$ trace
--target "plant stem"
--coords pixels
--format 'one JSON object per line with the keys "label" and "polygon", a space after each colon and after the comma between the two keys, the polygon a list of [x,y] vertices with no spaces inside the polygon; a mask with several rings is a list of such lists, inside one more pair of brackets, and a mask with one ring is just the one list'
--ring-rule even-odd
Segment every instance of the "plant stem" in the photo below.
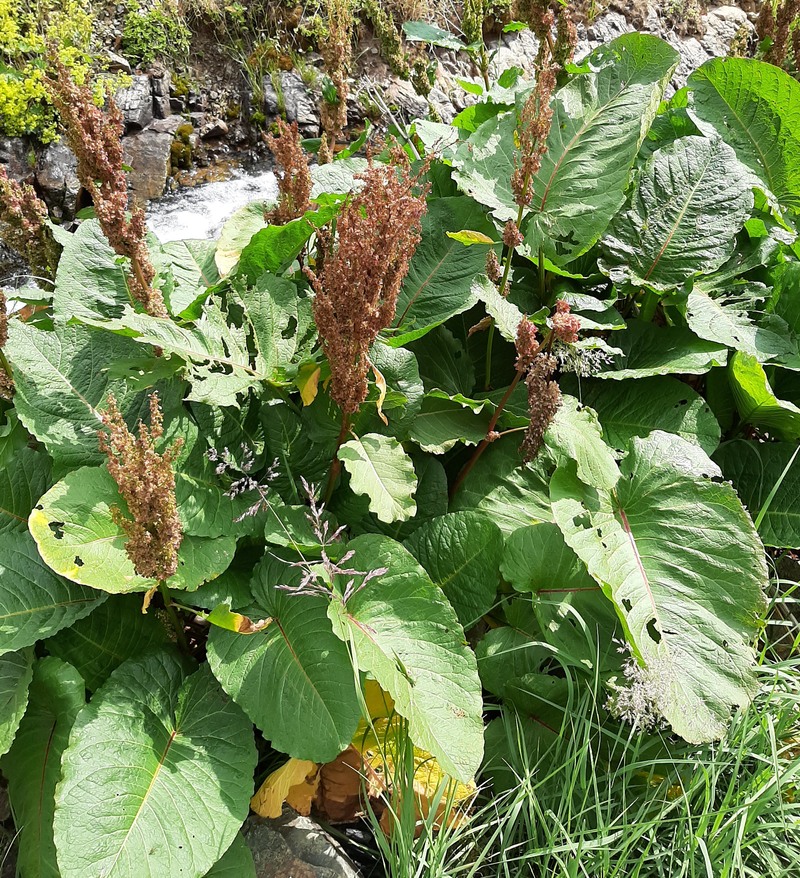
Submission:
{"label": "plant stem", "polygon": [[486,391],[490,390],[491,386],[492,356],[492,351],[495,328],[494,320],[492,320],[488,330],[485,365],[485,389]]}
{"label": "plant stem", "polygon": [[6,373],[9,379],[13,379],[13,373],[10,365],[8,361],[5,356],[4,352],[0,348],[0,369],[3,369]]}
{"label": "plant stem", "polygon": [[338,451],[345,439],[349,430],[350,422],[350,414],[345,412],[342,416],[342,421],[340,431],[337,439],[336,446],[327,481],[323,501],[326,506],[329,502],[334,489],[337,478],[341,469],[341,462],[338,457]]}
{"label": "plant stem", "polygon": [[161,581],[158,587],[163,597],[165,609],[176,635],[178,645],[182,652],[188,655],[190,654],[189,646],[185,634],[184,630],[173,604],[169,588],[165,581]]}
{"label": "plant stem", "polygon": [[648,322],[652,321],[660,300],[656,293],[652,291],[646,291],[643,297],[639,316],[641,320]]}
{"label": "plant stem", "polygon": [[546,271],[544,265],[544,253],[543,246],[540,246],[538,256],[539,282],[539,290],[541,303],[544,305],[549,303],[546,299]]}
{"label": "plant stem", "polygon": [[523,370],[517,370],[514,378],[501,399],[491,419],[487,429],[487,434],[459,474],[449,492],[450,500],[454,497],[464,480],[490,443],[497,437],[493,435],[497,423],[508,401],[523,375]]}

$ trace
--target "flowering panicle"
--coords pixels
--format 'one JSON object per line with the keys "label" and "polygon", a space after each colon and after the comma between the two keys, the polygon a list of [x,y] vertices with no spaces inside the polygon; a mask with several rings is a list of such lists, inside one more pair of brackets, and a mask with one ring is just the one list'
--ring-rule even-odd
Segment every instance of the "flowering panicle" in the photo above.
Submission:
{"label": "flowering panicle", "polygon": [[255,493],[257,499],[234,521],[241,522],[246,518],[254,516],[269,506],[268,492],[270,483],[278,476],[278,461],[277,457],[259,480],[252,473],[255,460],[253,451],[247,444],[241,443],[241,461],[237,462],[227,446],[220,452],[212,447],[207,453],[207,458],[215,464],[216,475],[228,475],[231,481],[225,495],[232,499],[247,493]]}
{"label": "flowering panicle", "polygon": [[496,252],[492,247],[488,252],[486,258],[485,270],[488,277],[494,283],[498,285],[502,278],[503,270]]}
{"label": "flowering panicle", "polygon": [[578,340],[578,335],[581,325],[580,320],[577,315],[570,314],[570,305],[565,300],[560,300],[556,302],[556,312],[552,318],[552,324],[555,335],[558,340],[565,344],[575,344]]}
{"label": "flowering panicle", "polygon": [[113,519],[127,534],[126,552],[133,564],[137,574],[145,578],[163,582],[177,571],[178,553],[183,537],[177,506],[173,465],[184,441],[179,439],[163,453],[156,451],[156,445],[163,435],[163,418],[158,395],[155,391],[150,397],[150,428],[139,421],[137,438],[128,430],[114,397],[110,395],[107,409],[101,418],[108,432],[98,432],[100,450],[108,456],[108,469],[118,487],[130,514],[130,519],[117,507],[112,508]]}
{"label": "flowering panicle", "polygon": [[312,183],[307,159],[303,151],[296,121],[290,125],[279,118],[278,123],[278,136],[270,135],[267,139],[267,145],[275,157],[278,166],[277,173],[279,199],[276,208],[264,214],[266,221],[281,225],[300,217],[310,208],[310,198]]}
{"label": "flowering panicle", "polygon": [[91,87],[87,84],[79,86],[56,54],[52,53],[51,61],[56,75],[49,82],[50,95],[65,127],[66,138],[78,161],[77,173],[82,185],[91,195],[96,215],[104,235],[115,252],[129,259],[132,271],[128,278],[130,293],[149,315],[160,317],[168,317],[161,292],[152,285],[155,275],[146,243],[145,213],[141,206],[136,205],[127,217],[128,195],[121,138],[123,120],[121,112],[109,95],[107,113],[97,107],[94,101]]}
{"label": "flowering panicle", "polygon": [[[0,399],[10,400],[13,396],[14,392],[13,378],[6,369],[6,363],[4,355],[0,360]],[[0,351],[5,345],[8,338],[8,328],[7,301],[4,292],[0,289]]]}
{"label": "flowering panicle", "polygon": [[511,187],[516,203],[521,206],[528,206],[532,199],[532,183],[538,171],[547,148],[547,141],[551,125],[553,112],[549,102],[556,83],[555,70],[552,64],[546,63],[539,70],[535,86],[526,101],[520,114],[517,130],[519,149],[515,158],[515,166],[511,179]]}
{"label": "flowering panicle", "polygon": [[313,315],[331,370],[331,395],[346,414],[354,414],[367,396],[370,348],[381,330],[389,326],[394,319],[398,294],[421,236],[421,220],[426,210],[425,189],[415,194],[416,178],[412,177],[403,153],[397,151],[390,165],[371,165],[361,176],[365,185],[344,207],[337,221],[337,247],[330,233],[320,235],[321,244],[328,251],[316,272],[305,270],[314,288]]}
{"label": "flowering panicle", "polygon": [[4,168],[0,168],[0,234],[9,246],[23,257],[37,279],[53,283],[62,247],[54,238],[52,230],[47,222],[48,214],[46,205],[38,196],[32,186],[17,182],[8,177]]}
{"label": "flowering panicle", "polygon": [[323,96],[320,106],[320,116],[323,132],[319,158],[322,163],[332,160],[333,150],[347,123],[347,103],[348,89],[347,78],[352,60],[352,38],[354,25],[353,0],[326,0],[326,20],[328,31],[326,38],[320,42],[320,49],[327,73],[335,89],[336,99],[332,101]]}
{"label": "flowering panicle", "polygon": [[524,238],[514,220],[509,220],[504,227],[502,238],[504,245],[511,251],[524,242]]}
{"label": "flowering panicle", "polygon": [[536,457],[541,447],[544,435],[561,404],[561,395],[558,385],[552,378],[557,366],[556,358],[546,351],[542,349],[536,338],[536,326],[526,318],[519,323],[516,340],[517,356],[516,366],[518,371],[527,373],[525,379],[528,395],[529,422],[520,449],[524,460],[528,462]]}
{"label": "flowering panicle", "polygon": [[800,15],[800,0],[779,0],[776,9],[770,0],[764,0],[756,24],[756,30],[760,41],[769,40],[769,47],[764,56],[764,60],[777,66],[783,66],[788,54],[788,45],[791,31],[792,48],[795,58],[795,66],[800,68],[800,61],[797,50],[800,46],[800,28],[796,27],[792,29],[792,24]]}

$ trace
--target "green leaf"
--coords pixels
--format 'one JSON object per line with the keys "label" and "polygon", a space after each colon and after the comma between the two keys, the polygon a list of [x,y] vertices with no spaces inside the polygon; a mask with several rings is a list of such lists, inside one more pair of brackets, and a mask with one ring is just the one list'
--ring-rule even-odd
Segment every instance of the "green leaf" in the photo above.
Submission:
{"label": "green leaf", "polygon": [[671,374],[703,374],[713,367],[727,364],[728,349],[721,345],[700,339],[687,327],[669,326],[663,327],[640,320],[634,320],[628,323],[627,330],[615,336],[614,342],[622,351],[622,355],[616,359],[612,368],[598,373],[598,378],[620,380]]}
{"label": "green leaf", "polygon": [[450,32],[423,21],[402,22],[402,30],[407,40],[421,42],[447,49],[458,51],[463,50],[468,47]]}
{"label": "green leaf", "polygon": [[311,167],[312,186],[311,199],[323,202],[323,196],[339,194],[345,194],[361,188],[363,181],[357,177],[369,168],[366,158],[354,157],[321,165],[315,165]]}
{"label": "green leaf", "polygon": [[552,520],[548,487],[550,465],[545,460],[544,455],[540,455],[533,463],[523,465],[519,450],[519,436],[509,436],[492,443],[467,476],[453,498],[450,507],[450,511],[475,510],[490,516],[506,535],[523,526]]}
{"label": "green leaf", "polygon": [[471,289],[475,298],[484,303],[488,315],[492,317],[495,325],[503,338],[513,344],[516,340],[518,325],[525,317],[517,306],[501,295],[494,283],[491,282],[487,276],[481,275],[474,280]]}
{"label": "green leaf", "polygon": [[691,116],[706,135],[715,134],[723,138],[734,150],[738,159],[751,171],[764,188],[782,207],[795,212],[800,211],[800,84],[780,68],[757,60],[741,58],[715,58],[706,62],[689,77],[688,84],[692,94]]}
{"label": "green leaf", "polygon": [[475,385],[475,374],[473,365],[465,350],[464,346],[446,326],[440,326],[429,333],[408,345],[417,358],[421,378],[427,393],[437,389],[450,396],[461,394],[469,398]]}
{"label": "green leaf", "polygon": [[605,439],[612,447],[623,450],[634,436],[644,437],[656,429],[675,434],[698,445],[710,455],[718,445],[720,438],[720,427],[710,407],[701,396],[686,383],[670,377],[653,377],[626,381],[619,385],[593,379],[583,379],[573,386],[580,389],[581,402],[597,412]]}
{"label": "green leaf", "polygon": [[242,834],[237,834],[233,842],[224,855],[205,876],[205,878],[257,878],[252,854]]}
{"label": "green leaf", "polygon": [[169,261],[173,279],[173,286],[169,293],[168,304],[172,315],[192,318],[200,315],[195,312],[199,298],[206,296],[208,289],[219,282],[220,276],[215,262],[216,242],[208,240],[184,240],[170,242],[160,246]]}
{"label": "green leaf", "polygon": [[433,582],[440,587],[455,610],[460,622],[467,630],[494,606],[499,580],[499,569],[503,551],[503,535],[498,526],[487,516],[476,512],[455,512],[426,521],[403,544],[425,569]]}
{"label": "green leaf", "polygon": [[350,486],[354,493],[369,496],[369,508],[382,521],[388,523],[407,520],[417,513],[414,495],[417,485],[417,479],[411,459],[395,439],[373,433],[352,439],[340,446],[338,456],[351,478]]}
{"label": "green leaf", "polygon": [[327,614],[327,601],[319,596],[295,594],[277,587],[283,585],[298,587],[302,572],[269,552],[254,570],[251,586],[257,609],[250,610],[251,618],[268,618],[272,620],[263,630],[251,635],[236,634],[215,627],[211,630],[208,642],[208,659],[212,669],[224,688],[243,708],[275,748],[298,758],[321,762],[330,761],[351,742],[360,718],[353,668],[346,647],[333,633]]}
{"label": "green leaf", "polygon": [[143,613],[141,595],[112,595],[88,616],[74,623],[47,640],[46,645],[49,653],[72,665],[80,674],[89,690],[96,691],[122,662],[167,644],[168,638],[164,627],[153,612]]}
{"label": "green leaf", "polygon": [[513,532],[507,540],[500,569],[503,577],[517,591],[549,594],[573,591],[598,591],[600,587],[589,574],[584,564],[566,543],[558,525],[548,522],[520,528]]}
{"label": "green leaf", "polygon": [[50,483],[50,461],[48,457],[27,447],[23,447],[17,452],[8,465],[0,469],[0,533],[13,530],[26,530],[28,516],[37,500],[47,489]]}
{"label": "green leaf", "polygon": [[758,517],[774,487],[779,486],[771,499],[759,527],[759,534],[765,545],[782,548],[800,548],[800,459],[791,460],[797,449],[797,443],[768,443],[747,441],[739,439],[724,443],[714,455],[714,460],[721,467],[724,477],[732,482],[740,498],[754,520]]}
{"label": "green leaf", "polygon": [[0,757],[9,751],[28,703],[28,691],[32,676],[34,653],[32,648],[0,654]]}
{"label": "green leaf", "polygon": [[681,737],[694,744],[714,739],[724,734],[733,707],[748,704],[756,689],[752,643],[765,607],[763,592],[768,580],[763,548],[753,525],[730,485],[709,479],[719,471],[699,448],[670,434],[655,432],[645,440],[634,438],[631,452],[621,465],[622,477],[613,493],[583,487],[571,466],[558,469],[551,482],[554,515],[568,545],[576,552],[617,610],[637,661],[644,667],[646,685],[644,692]]}
{"label": "green leaf", "polygon": [[355,554],[347,564],[358,570],[388,569],[386,573],[366,581],[346,603],[334,599],[327,608],[335,634],[354,649],[359,668],[370,673],[393,698],[397,712],[408,720],[410,736],[415,745],[431,753],[446,772],[463,781],[471,779],[480,764],[483,748],[482,702],[475,658],[466,643],[452,607],[409,552],[393,540],[375,535],[365,535],[353,539],[348,546]]}
{"label": "green leaf", "polygon": [[510,626],[504,626],[489,630],[476,646],[476,657],[483,687],[501,698],[508,682],[527,673],[536,671],[551,654],[550,650],[542,643],[526,632]]}
{"label": "green leaf", "polygon": [[428,210],[422,220],[422,239],[413,256],[398,299],[392,335],[386,338],[387,343],[397,347],[420,337],[453,316],[469,309],[476,302],[469,285],[473,278],[485,270],[486,250],[482,247],[466,247],[446,234],[467,228],[489,235],[495,234],[494,227],[487,219],[481,206],[471,199],[463,196],[436,198],[429,202]]}
{"label": "green leaf", "polygon": [[427,452],[441,454],[447,451],[459,442],[469,445],[477,445],[486,437],[493,410],[488,400],[475,401],[459,395],[451,397],[440,391],[433,391],[424,397],[421,410],[412,423],[409,438]]}
{"label": "green leaf", "polygon": [[235,212],[223,225],[217,245],[215,255],[216,266],[221,277],[227,276],[238,263],[243,250],[257,232],[265,228],[267,224],[263,214],[269,205],[263,202],[251,202]]}
{"label": "green leaf", "polygon": [[[127,516],[127,509],[114,481],[105,468],[84,468],[71,472],[44,495],[29,518],[29,527],[44,561],[55,571],[73,582],[111,593],[146,591],[154,585],[153,581],[137,575],[125,549],[127,535],[113,519],[111,509],[115,505]],[[213,540],[185,534],[178,553],[178,571],[166,581],[169,586],[179,590],[192,591],[204,582],[217,576],[228,567],[235,551],[236,537],[230,534]]]}
{"label": "green leaf", "polygon": [[127,417],[138,410],[143,394],[130,392],[124,379],[109,378],[108,367],[115,362],[140,357],[143,349],[131,340],[94,332],[78,326],[57,326],[53,332],[41,331],[19,320],[10,320],[9,339],[4,351],[12,365],[16,384],[15,407],[21,421],[43,444],[57,463],[69,468],[102,461],[103,457],[98,448],[97,431],[102,427],[101,418],[109,393],[114,395],[123,414]]}
{"label": "green leaf", "polygon": [[76,717],[85,703],[85,690],[83,680],[74,668],[54,657],[45,657],[36,664],[30,689],[28,710],[23,718],[13,746],[3,761],[2,768],[9,781],[9,794],[20,835],[18,845],[18,869],[27,878],[62,878],[56,863],[56,851],[53,839],[54,793],[61,774],[61,757],[66,747]]}
{"label": "green leaf", "polygon": [[800,438],[800,408],[789,402],[777,398],[770,386],[765,370],[754,357],[742,352],[736,352],[731,357],[728,368],[730,384],[739,414],[743,422],[755,425],[768,431],[771,435],[786,441],[794,440]]}
{"label": "green leaf", "polygon": [[256,755],[251,724],[240,709],[222,691],[206,665],[191,674],[191,665],[166,650],[120,666],[79,714],[62,759],[63,778],[57,789],[54,833],[61,878],[75,878],[98,874],[112,878],[142,878],[160,875],[203,876],[229,848],[248,812]]}
{"label": "green leaf", "polygon": [[105,595],[65,580],[51,571],[42,560],[33,541],[27,533],[5,533],[0,536],[0,655],[35,644],[37,640],[46,638],[88,614],[105,599]]}
{"label": "green leaf", "polygon": [[723,265],[734,252],[736,235],[741,229],[753,206],[753,195],[747,175],[741,171],[733,150],[720,139],[689,136],[680,139],[656,151],[643,168],[629,208],[614,218],[603,241],[606,258],[604,266],[614,282],[630,281],[660,289],[677,288],[694,275],[711,272]]}

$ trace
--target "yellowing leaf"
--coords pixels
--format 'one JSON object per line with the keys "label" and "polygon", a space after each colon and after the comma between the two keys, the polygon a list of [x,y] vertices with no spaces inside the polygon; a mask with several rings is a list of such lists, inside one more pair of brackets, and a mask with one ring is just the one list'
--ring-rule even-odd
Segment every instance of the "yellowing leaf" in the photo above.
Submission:
{"label": "yellowing leaf", "polygon": [[315,762],[291,758],[284,765],[270,774],[253,797],[250,804],[253,811],[263,817],[276,818],[280,816],[284,802],[290,805],[293,809],[306,816],[310,813],[311,803],[319,783],[319,767]]}
{"label": "yellowing leaf", "polygon": [[379,718],[390,717],[394,711],[394,702],[391,696],[381,688],[377,681],[373,679],[366,679],[364,686],[364,696],[368,714],[370,718],[374,720]]}
{"label": "yellowing leaf", "polygon": [[266,628],[272,620],[266,619],[254,622],[247,616],[232,611],[229,603],[222,603],[214,607],[209,614],[201,614],[209,623],[221,628],[241,634],[254,634]]}
{"label": "yellowing leaf", "polygon": [[465,246],[471,246],[475,244],[492,244],[496,243],[492,238],[483,233],[473,230],[461,230],[457,232],[446,232],[447,236],[461,243]]}
{"label": "yellowing leaf", "polygon": [[308,406],[313,402],[317,395],[319,382],[321,371],[320,367],[313,363],[301,366],[295,379],[295,383],[300,393],[302,401],[304,406]]}
{"label": "yellowing leaf", "polygon": [[388,426],[388,420],[383,413],[382,408],[387,392],[387,385],[384,375],[373,365],[371,365],[379,395],[377,402],[377,413],[384,424]]}

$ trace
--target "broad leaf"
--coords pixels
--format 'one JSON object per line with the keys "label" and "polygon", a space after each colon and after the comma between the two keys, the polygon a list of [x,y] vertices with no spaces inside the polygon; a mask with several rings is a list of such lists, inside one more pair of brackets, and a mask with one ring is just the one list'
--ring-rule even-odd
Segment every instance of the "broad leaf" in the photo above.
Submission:
{"label": "broad leaf", "polygon": [[162,244],[162,250],[169,260],[173,282],[168,301],[171,313],[176,316],[195,317],[198,300],[206,295],[208,288],[219,282],[220,278],[215,262],[216,242],[207,240],[183,240]]}
{"label": "broad leaf", "polygon": [[[127,537],[124,531],[113,519],[112,509],[115,505],[127,516],[127,508],[106,468],[82,468],[71,472],[44,495],[30,516],[29,526],[43,559],[54,571],[72,581],[111,593],[146,591],[155,585],[152,581],[137,575],[125,549]],[[228,567],[235,551],[236,537],[231,535],[210,539],[185,534],[179,550],[178,571],[166,581],[175,589],[192,591],[205,581],[212,579]]]}
{"label": "broad leaf", "polygon": [[28,702],[28,691],[32,676],[34,654],[31,648],[0,654],[0,756],[4,755],[11,747]]}
{"label": "broad leaf", "polygon": [[85,690],[83,680],[74,668],[54,657],[45,657],[36,664],[30,690],[30,701],[13,746],[2,763],[3,772],[8,777],[10,797],[19,831],[18,866],[25,878],[62,878],[56,862],[56,852],[53,839],[54,793],[61,774],[61,757],[66,747],[75,718],[85,703]]}
{"label": "broad leaf", "polygon": [[351,541],[348,548],[356,553],[348,564],[359,570],[387,569],[386,573],[368,581],[345,603],[340,599],[331,601],[328,611],[336,635],[351,645],[360,669],[368,671],[393,698],[397,712],[409,721],[409,734],[414,744],[435,756],[444,771],[461,780],[470,780],[480,764],[483,749],[480,687],[474,654],[467,647],[453,609],[409,552],[396,542],[384,537],[365,535]]}
{"label": "broad leaf", "polygon": [[471,288],[476,300],[483,302],[487,313],[493,320],[496,327],[502,337],[512,344],[516,341],[518,326],[525,317],[517,306],[501,295],[495,284],[491,282],[486,275],[481,275],[474,280]]}
{"label": "broad leaf", "polygon": [[691,136],[682,138],[655,152],[643,168],[629,208],[614,219],[603,242],[606,255],[606,267],[613,281],[628,280],[660,289],[676,288],[700,272],[710,272],[720,267],[733,253],[736,236],[753,207],[753,196],[747,175],[741,171],[734,152],[722,140]]}
{"label": "broad leaf", "polygon": [[0,535],[0,655],[26,647],[52,635],[88,614],[105,599],[105,595],[91,589],[70,582],[53,573],[41,558],[33,541],[28,533],[7,533]]}
{"label": "broad leaf", "polygon": [[89,690],[96,691],[117,667],[129,658],[138,657],[168,643],[167,633],[154,612],[143,613],[141,595],[112,595],[88,616],[74,623],[47,640],[47,648],[49,653],[72,665],[80,674]]}
{"label": "broad leaf", "polygon": [[424,21],[411,21],[402,23],[403,33],[408,41],[418,41],[448,49],[457,51],[465,49],[466,45],[450,32]]}
{"label": "broad leaf", "polygon": [[369,497],[369,508],[382,521],[388,523],[407,520],[417,513],[414,495],[417,485],[417,479],[411,459],[395,439],[378,434],[367,434],[344,443],[339,449],[338,455],[350,477],[350,487],[355,493]]}
{"label": "broad leaf", "polygon": [[696,446],[658,431],[646,439],[634,439],[631,452],[621,465],[621,478],[613,493],[584,487],[571,467],[559,468],[551,482],[554,516],[565,538],[616,607],[637,661],[644,666],[647,683],[643,693],[671,724],[675,732],[694,744],[722,736],[733,707],[747,704],[756,690],[752,643],[765,605],[762,591],[768,581],[762,546],[751,522],[730,485],[710,479],[719,471]]}
{"label": "broad leaf", "polygon": [[438,390],[450,396],[460,394],[469,397],[475,385],[475,374],[473,365],[461,341],[445,326],[441,326],[408,345],[415,355],[419,366],[419,370],[426,392]]}
{"label": "broad leaf", "polygon": [[690,76],[688,82],[692,95],[691,116],[705,134],[720,136],[733,148],[739,161],[743,163],[780,206],[795,212],[800,211],[800,84],[780,68],[757,60],[741,58],[716,58],[708,61]]}
{"label": "broad leaf", "polygon": [[482,684],[488,691],[502,698],[507,682],[527,673],[537,671],[545,660],[550,657],[552,653],[543,642],[527,632],[509,625],[490,629],[477,645],[476,650],[477,662]]}
{"label": "broad leaf", "polygon": [[498,526],[488,517],[476,512],[455,512],[429,520],[420,526],[405,543],[406,547],[425,569],[433,582],[440,587],[451,604],[465,629],[471,627],[494,606],[499,580],[499,569],[503,551],[503,535]]}
{"label": "broad leaf", "polygon": [[754,357],[742,352],[735,352],[731,358],[728,368],[730,384],[739,414],[743,422],[762,427],[775,437],[788,441],[800,438],[800,408],[789,402],[776,397],[771,387],[765,370]]}
{"label": "broad leaf", "polygon": [[222,228],[215,253],[215,261],[220,276],[224,277],[230,273],[236,266],[243,250],[257,232],[265,228],[267,224],[264,216],[265,210],[268,205],[263,202],[251,202],[238,210],[225,222]]}
{"label": "broad leaf", "polygon": [[518,591],[539,594],[560,594],[572,591],[597,591],[600,587],[587,572],[586,567],[571,548],[564,541],[564,537],[556,524],[546,522],[540,524],[524,527],[513,532],[507,540],[501,566],[502,576]]}
{"label": "broad leaf", "polygon": [[25,530],[27,526],[27,518],[38,499],[48,488],[50,481],[50,459],[44,454],[36,452],[26,446],[17,452],[8,465],[0,469],[0,533],[12,530]]}
{"label": "broad leaf", "polygon": [[229,848],[248,812],[256,755],[251,726],[241,709],[226,697],[206,666],[190,674],[190,665],[166,651],[121,665],[79,714],[62,761],[63,778],[57,789],[54,832],[61,878],[84,878],[88,875],[102,875],[111,878],[154,878],[167,875],[204,876]]}
{"label": "broad leaf", "polygon": [[206,875],[205,878],[257,878],[252,854],[242,834],[237,834],[233,842],[226,852],[222,857]]}
{"label": "broad leaf", "polygon": [[451,397],[440,391],[433,391],[424,397],[421,410],[413,422],[408,437],[423,450],[431,453],[442,454],[460,442],[469,445],[477,445],[485,438],[494,408],[488,400],[477,401],[465,398],[461,394]]}
{"label": "broad leaf", "polygon": [[327,601],[319,596],[299,595],[279,589],[278,585],[298,586],[301,574],[298,569],[269,552],[255,569],[251,585],[256,606],[249,613],[271,621],[263,630],[251,635],[241,635],[215,628],[209,633],[208,658],[212,669],[223,686],[242,707],[275,748],[298,758],[321,762],[330,761],[350,743],[360,717],[353,670],[346,646],[334,635],[327,614]]}

